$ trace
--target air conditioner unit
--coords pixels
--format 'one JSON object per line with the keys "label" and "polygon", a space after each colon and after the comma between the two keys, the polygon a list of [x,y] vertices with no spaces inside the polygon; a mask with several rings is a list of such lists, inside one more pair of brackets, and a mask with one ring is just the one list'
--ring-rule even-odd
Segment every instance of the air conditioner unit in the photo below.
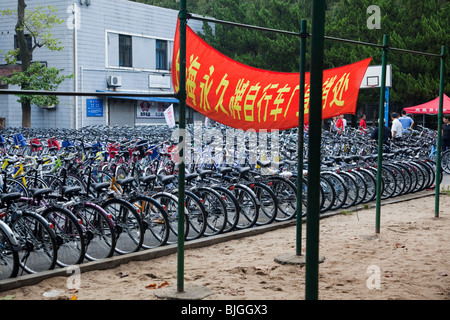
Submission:
{"label": "air conditioner unit", "polygon": [[110,87],[120,87],[122,84],[122,80],[120,76],[108,76],[108,80],[107,80],[109,88]]}

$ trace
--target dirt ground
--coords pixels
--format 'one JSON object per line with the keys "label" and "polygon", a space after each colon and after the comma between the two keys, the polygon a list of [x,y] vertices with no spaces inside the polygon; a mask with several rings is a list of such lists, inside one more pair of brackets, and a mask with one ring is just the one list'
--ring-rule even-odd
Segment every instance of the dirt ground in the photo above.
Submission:
{"label": "dirt ground", "polygon": [[[450,300],[450,246],[449,242],[450,226],[450,196],[444,195],[440,197],[440,218],[435,218],[434,211],[435,200],[433,196],[381,206],[381,227],[379,233],[375,233],[375,208],[363,209],[326,218],[320,220],[320,237],[319,254],[326,259],[319,266],[319,300]],[[280,264],[274,259],[282,254],[295,254],[296,242],[296,225],[253,236],[242,238],[198,249],[185,249],[185,260],[184,281],[186,287],[197,286],[209,288],[212,292],[203,300],[305,300],[305,266]],[[57,277],[45,280],[38,284],[0,293],[0,299],[27,300],[75,299],[80,300],[161,300],[156,294],[176,289],[177,279],[177,254],[168,256],[148,261],[129,262],[114,269],[82,273],[76,286],[66,277]],[[304,223],[302,247],[305,253],[306,239],[306,227]]]}

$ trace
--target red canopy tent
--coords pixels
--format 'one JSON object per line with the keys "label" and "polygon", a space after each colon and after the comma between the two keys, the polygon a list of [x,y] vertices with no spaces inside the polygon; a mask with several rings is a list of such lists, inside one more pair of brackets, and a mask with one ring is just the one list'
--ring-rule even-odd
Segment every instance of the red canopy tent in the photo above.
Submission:
{"label": "red canopy tent", "polygon": [[[404,109],[407,113],[414,114],[438,114],[439,110],[439,97],[436,98],[426,103],[410,107]],[[450,114],[450,98],[446,95],[444,93],[443,100],[443,114]]]}

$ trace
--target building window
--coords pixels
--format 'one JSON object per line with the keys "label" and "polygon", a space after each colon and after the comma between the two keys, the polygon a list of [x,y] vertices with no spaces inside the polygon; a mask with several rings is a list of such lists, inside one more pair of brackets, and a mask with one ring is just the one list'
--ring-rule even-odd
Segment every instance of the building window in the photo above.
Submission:
{"label": "building window", "polygon": [[[27,47],[30,52],[31,52],[32,48],[32,37],[29,35],[25,35],[25,38],[27,43]],[[14,35],[14,50],[18,49],[19,47],[17,35]],[[16,57],[17,62],[18,61],[21,61],[21,58],[20,51]],[[31,58],[32,60],[32,57]]]}
{"label": "building window", "polygon": [[132,38],[131,36],[123,35],[119,35],[119,66],[124,67],[132,67]]}
{"label": "building window", "polygon": [[156,69],[159,70],[168,70],[167,65],[167,41],[161,40],[156,40]]}

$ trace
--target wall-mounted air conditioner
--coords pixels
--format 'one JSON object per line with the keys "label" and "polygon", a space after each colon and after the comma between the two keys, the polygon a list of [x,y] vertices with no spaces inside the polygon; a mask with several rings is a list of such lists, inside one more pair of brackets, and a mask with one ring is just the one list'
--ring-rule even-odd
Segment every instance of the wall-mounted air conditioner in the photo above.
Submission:
{"label": "wall-mounted air conditioner", "polygon": [[108,78],[107,82],[109,87],[120,87],[122,84],[122,80],[120,76],[116,76],[112,75],[113,76],[108,76]]}

